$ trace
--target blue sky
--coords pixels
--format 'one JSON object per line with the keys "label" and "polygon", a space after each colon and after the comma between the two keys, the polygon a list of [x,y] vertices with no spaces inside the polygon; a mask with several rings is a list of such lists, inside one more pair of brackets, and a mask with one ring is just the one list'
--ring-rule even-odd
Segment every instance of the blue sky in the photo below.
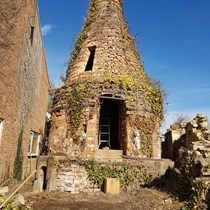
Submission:
{"label": "blue sky", "polygon": [[[166,121],[163,127],[163,130],[169,126],[180,114],[189,116],[190,120],[198,113],[202,113],[210,118],[210,0],[170,0],[124,0],[124,12],[129,25],[129,29],[133,38],[136,34],[138,38],[137,46],[146,71],[150,77],[157,78],[161,81],[162,85],[168,94],[166,112]],[[70,52],[73,48],[74,38],[80,31],[88,8],[89,0],[38,0],[40,17],[43,34],[44,43],[47,62],[50,79],[58,86],[63,84],[59,80],[60,75],[66,71],[66,64],[70,57]]]}

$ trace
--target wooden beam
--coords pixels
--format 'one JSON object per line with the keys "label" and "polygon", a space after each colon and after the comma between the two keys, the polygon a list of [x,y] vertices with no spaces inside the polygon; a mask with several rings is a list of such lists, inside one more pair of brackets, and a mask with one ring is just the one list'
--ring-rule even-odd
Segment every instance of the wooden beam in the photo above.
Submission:
{"label": "wooden beam", "polygon": [[1,205],[0,208],[1,210],[7,202],[21,189],[24,185],[37,171],[36,169],[21,185],[7,198]]}

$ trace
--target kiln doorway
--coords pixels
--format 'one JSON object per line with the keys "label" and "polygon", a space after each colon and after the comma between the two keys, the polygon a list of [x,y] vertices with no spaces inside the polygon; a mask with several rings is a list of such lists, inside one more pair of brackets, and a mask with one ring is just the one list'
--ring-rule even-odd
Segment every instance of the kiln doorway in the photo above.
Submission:
{"label": "kiln doorway", "polygon": [[109,149],[116,150],[122,149],[123,139],[124,134],[125,130],[123,125],[124,113],[123,115],[124,100],[121,100],[113,98],[114,99],[101,98],[100,100],[101,104],[99,122],[99,136],[98,145],[99,149],[103,149],[104,147],[108,147]]}

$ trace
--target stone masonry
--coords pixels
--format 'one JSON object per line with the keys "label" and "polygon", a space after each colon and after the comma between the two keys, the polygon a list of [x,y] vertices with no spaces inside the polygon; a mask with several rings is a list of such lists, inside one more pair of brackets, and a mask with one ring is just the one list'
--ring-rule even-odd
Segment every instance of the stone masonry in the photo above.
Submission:
{"label": "stone masonry", "polygon": [[32,157],[28,157],[29,140],[31,132],[37,132],[39,135],[40,144],[44,133],[46,110],[47,106],[49,83],[45,57],[44,53],[36,0],[16,0],[18,1],[5,0],[0,3],[1,16],[0,25],[0,98],[0,117],[1,121],[0,146],[0,181],[13,176],[14,163],[17,152],[18,139],[22,138],[22,148],[23,162],[22,169],[23,171],[22,178],[27,177],[36,167],[36,156]]}
{"label": "stone masonry", "polygon": [[65,154],[71,159],[93,159],[95,152],[103,148],[107,148],[111,150],[121,150],[125,156],[135,156],[145,158],[160,158],[160,136],[159,129],[162,117],[162,96],[158,87],[153,84],[145,72],[138,53],[135,47],[133,38],[129,34],[128,27],[122,9],[123,0],[91,0],[87,18],[84,26],[76,41],[74,50],[72,51],[66,78],[65,85],[56,91],[54,101],[52,115],[52,125],[50,133],[50,150],[52,154]]}
{"label": "stone masonry", "polygon": [[[210,162],[210,131],[208,123],[208,118],[201,114],[197,114],[197,115],[191,122],[183,123],[177,123],[170,128],[166,134],[166,141],[162,144],[164,144],[164,149],[163,153],[166,155],[167,151],[171,151],[169,154],[171,159],[175,161],[177,165],[182,165],[189,164],[192,168],[192,175],[197,177],[204,176],[210,176],[210,172],[209,168]],[[163,156],[169,159],[169,156]]]}
{"label": "stone masonry", "polygon": [[[88,172],[84,165],[84,161],[80,161],[76,160],[70,162],[66,155],[53,156],[49,156],[40,156],[38,160],[38,169],[37,178],[35,181],[34,189],[36,192],[40,192],[44,190],[51,191],[59,190],[60,191],[75,193],[86,192],[94,192],[99,191],[104,189],[99,189],[98,185],[91,181],[88,176]],[[101,164],[104,166],[109,166],[121,167],[124,165],[128,165],[136,167],[141,167],[142,171],[146,172],[147,176],[151,178],[151,180],[158,178],[164,175],[168,168],[173,168],[174,164],[172,161],[164,159],[165,160],[156,159],[152,159],[128,158],[123,160],[123,162],[102,162]],[[130,187],[135,187],[135,184],[138,186],[145,183],[139,183],[139,180],[137,183],[135,182]],[[133,178],[134,180],[139,176],[134,176]],[[104,177],[105,179],[110,177]]]}
{"label": "stone masonry", "polygon": [[[181,172],[187,177],[186,180],[190,181],[192,188],[192,197],[198,199],[198,206],[193,208],[199,208],[206,209],[208,204],[210,200],[210,190],[209,192],[210,181],[210,128],[208,124],[208,118],[201,114],[197,114],[197,115],[191,122],[179,123],[173,124],[165,135],[166,139],[163,143],[163,157],[168,157],[172,158],[175,162],[175,166],[179,168],[177,172]],[[166,153],[170,150],[169,154]]]}
{"label": "stone masonry", "polygon": [[[129,34],[128,27],[122,10],[123,0],[90,0],[90,4],[88,12],[88,16],[85,20],[84,26],[77,37],[74,50],[72,51],[66,76],[64,85],[55,91],[52,110],[52,121],[49,138],[49,146],[50,153],[46,156],[40,156],[37,164],[38,172],[36,178],[34,187],[36,191],[49,190],[57,190],[75,193],[100,190],[88,179],[88,169],[80,163],[89,163],[88,161],[107,166],[116,166],[123,167],[129,164],[134,168],[144,168],[146,174],[154,178],[160,177],[165,174],[168,167],[173,167],[173,162],[169,160],[160,160],[160,136],[159,129],[162,118],[162,94],[158,85],[153,83],[145,72],[139,55],[135,47],[134,40]],[[99,176],[103,179],[112,177],[106,177]],[[140,186],[139,179],[137,185]]]}

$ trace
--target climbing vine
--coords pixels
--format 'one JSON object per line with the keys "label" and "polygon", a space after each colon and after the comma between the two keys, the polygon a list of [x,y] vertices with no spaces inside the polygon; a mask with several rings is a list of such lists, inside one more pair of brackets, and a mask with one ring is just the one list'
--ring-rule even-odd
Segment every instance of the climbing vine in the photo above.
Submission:
{"label": "climbing vine", "polygon": [[181,209],[191,209],[193,210],[206,209],[206,197],[209,192],[210,186],[208,179],[197,178],[192,175],[192,171],[194,166],[193,162],[188,164],[184,165],[179,168],[180,172],[178,176],[178,194],[180,198],[188,201],[187,205]]}
{"label": "climbing vine", "polygon": [[22,138],[23,132],[22,130],[19,135],[17,149],[16,156],[14,164],[14,168],[13,175],[15,179],[20,180],[21,180],[22,176],[22,169],[23,159],[22,146],[22,142],[23,136]]}
{"label": "climbing vine", "polygon": [[[152,141],[151,143],[153,132],[157,123],[162,121],[164,113],[163,112],[163,98],[165,97],[164,93],[161,89],[160,84],[156,81],[154,82],[149,79],[142,70],[140,67],[139,70],[133,71],[125,71],[121,77],[117,76],[110,76],[110,71],[105,72],[104,82],[111,84],[115,87],[112,89],[121,89],[125,97],[128,104],[135,102],[137,108],[141,103],[143,107],[147,107],[147,110],[142,110],[150,114],[143,117],[140,115],[136,114],[134,118],[130,119],[130,121],[133,125],[132,127],[136,128],[140,131],[141,135],[141,143],[142,153],[148,157],[152,157]],[[134,155],[139,155],[138,153]]]}
{"label": "climbing vine", "polygon": [[84,21],[84,25],[81,31],[76,38],[73,51],[71,53],[71,57],[69,61],[68,68],[66,72],[66,77],[67,79],[70,72],[70,71],[74,64],[74,62],[79,54],[81,49],[84,42],[87,37],[87,34],[91,25],[94,21],[97,15],[97,0],[91,0],[90,3],[88,12],[88,16],[87,17]]}
{"label": "climbing vine", "polygon": [[[106,70],[103,76],[100,81],[86,80],[81,80],[69,85],[64,87],[65,89],[65,97],[67,102],[67,106],[65,107],[67,115],[69,118],[70,131],[73,136],[76,133],[80,125],[83,114],[83,110],[86,105],[88,98],[94,97],[98,98],[104,90],[111,90],[115,94],[120,94],[125,100],[127,105],[132,104],[133,107],[139,107],[139,110],[144,112],[146,116],[142,116],[136,109],[136,114],[131,116],[130,122],[134,125],[130,125],[136,128],[140,131],[141,135],[141,147],[144,154],[148,157],[152,156],[152,143],[151,141],[153,132],[158,121],[160,123],[163,118],[163,100],[162,93],[160,89],[157,85],[155,86],[142,70],[141,68],[136,71],[125,71],[122,76],[117,75],[114,71]],[[143,106],[143,110],[141,110]]]}
{"label": "climbing vine", "polygon": [[71,126],[71,133],[74,134],[78,128],[80,124],[82,112],[82,110],[84,106],[84,99],[93,92],[93,89],[91,89],[92,84],[91,82],[88,82],[84,83],[75,83],[68,88],[66,93],[66,97],[68,105],[67,108],[67,112],[69,116],[69,122]]}
{"label": "climbing vine", "polygon": [[154,117],[149,117],[142,119],[138,116],[136,116],[136,117],[133,123],[134,123],[135,127],[140,131],[141,138],[141,142],[142,154],[148,156],[146,157],[151,157],[152,155],[152,141],[151,143],[152,137],[152,133],[154,130]]}
{"label": "climbing vine", "polygon": [[81,164],[85,167],[85,168],[88,174],[88,178],[96,184],[97,184],[99,188],[101,188],[104,180],[104,178],[119,178],[121,185],[122,188],[127,189],[127,188],[132,186],[133,185],[139,185],[135,187],[137,187],[144,183],[149,183],[151,180],[151,176],[146,173],[146,169],[142,166],[133,166],[127,163],[128,164],[118,165],[106,165],[98,163],[94,161],[87,161]]}
{"label": "climbing vine", "polygon": [[146,102],[148,102],[151,108],[151,112],[162,121],[163,119],[163,98],[165,95],[164,91],[160,89],[160,84],[155,83],[150,80],[145,73],[142,68],[141,66],[139,69],[128,70],[124,72],[125,73],[121,76],[120,76],[112,71],[110,70],[106,70],[104,74],[104,78],[103,81],[105,84],[108,83],[112,85],[115,89],[121,89],[126,96],[128,97],[128,101],[135,101],[138,103],[140,98],[141,100],[143,94]]}
{"label": "climbing vine", "polygon": [[[97,81],[88,81],[82,80],[69,84],[65,83],[65,95],[67,103],[65,107],[68,118],[68,122],[70,126],[70,132],[73,136],[80,127],[84,107],[85,107],[86,100],[92,96],[98,98],[104,90],[110,90],[114,94],[111,96],[119,95],[123,98],[128,106],[135,110],[135,114],[131,115],[130,123],[141,132],[141,147],[146,156],[152,156],[152,141],[151,143],[152,136],[155,126],[163,120],[163,93],[157,83],[152,82],[150,78],[146,75],[139,56],[138,55],[139,63],[139,67],[137,68],[130,67],[126,70],[121,72],[121,74],[113,69],[109,69],[105,70],[104,75],[100,75]],[[84,26],[78,36],[76,37],[74,49],[71,53],[71,57],[68,65],[68,69],[66,73],[66,79],[67,79],[76,59],[77,59],[92,24],[95,21],[98,14],[98,0],[91,0],[89,6],[88,15],[84,22]],[[129,44],[135,41],[129,36],[127,31],[123,37],[130,40]],[[131,47],[134,52],[138,54],[135,46],[131,44]]]}

